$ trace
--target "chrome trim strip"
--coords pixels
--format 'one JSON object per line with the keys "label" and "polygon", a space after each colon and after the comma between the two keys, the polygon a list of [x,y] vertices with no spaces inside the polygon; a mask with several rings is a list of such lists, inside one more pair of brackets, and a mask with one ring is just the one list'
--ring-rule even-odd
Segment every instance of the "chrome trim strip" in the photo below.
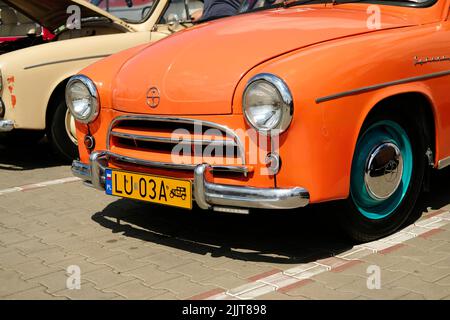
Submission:
{"label": "chrome trim strip", "polygon": [[0,132],[8,132],[13,130],[14,128],[14,121],[12,120],[0,120]]}
{"label": "chrome trim strip", "polygon": [[140,141],[161,143],[172,144],[184,144],[182,143],[188,144],[201,145],[222,146],[227,147],[231,146],[233,147],[237,147],[236,143],[232,141],[222,140],[212,140],[208,139],[198,140],[192,139],[194,140],[179,140],[170,138],[149,136],[143,135],[138,135],[112,131],[111,135],[115,137],[127,139]]}
{"label": "chrome trim strip", "polygon": [[[293,209],[309,205],[309,192],[303,188],[297,187],[286,189],[261,188],[216,184],[209,182],[208,179],[215,167],[205,164],[197,165],[194,171],[194,180],[193,184],[194,200],[201,209],[209,210],[217,207],[222,210],[236,208],[278,209]],[[108,152],[94,152],[90,158],[90,166],[83,164],[78,161],[74,161],[72,168],[73,173],[80,177],[80,170],[84,173],[91,172],[91,176],[83,175],[82,179],[92,184],[92,186],[100,190],[105,190],[105,182],[104,173],[107,166],[105,162]]]}
{"label": "chrome trim strip", "polygon": [[420,76],[407,78],[379,84],[363,87],[327,96],[316,99],[317,104],[328,101],[352,95],[363,93],[380,89],[391,86],[408,83],[417,81],[422,80],[426,80],[434,78],[439,77],[450,75],[450,70],[438,72]]}
{"label": "chrome trim strip", "polygon": [[27,70],[40,67],[56,64],[79,61],[86,60],[95,59],[99,59],[108,57],[112,54],[106,54],[102,55],[90,56],[85,57],[68,59],[64,60],[60,60],[43,63],[24,67],[24,70]]}
{"label": "chrome trim strip", "polygon": [[84,164],[78,161],[73,161],[71,171],[72,169],[72,174],[76,177],[81,179],[85,181],[89,181],[90,182],[92,178],[91,170],[91,166],[89,165]]}
{"label": "chrome trim strip", "polygon": [[230,137],[234,139],[239,149],[242,163],[245,167],[246,163],[245,154],[245,149],[243,144],[239,136],[235,134],[235,132],[226,126],[211,122],[195,119],[188,118],[168,117],[157,116],[135,115],[124,115],[116,118],[112,121],[108,130],[106,145],[107,150],[111,150],[110,145],[111,135],[117,123],[121,121],[131,120],[138,121],[168,122],[174,123],[187,124],[195,124],[204,125],[208,127],[213,128],[220,130],[224,132]]}
{"label": "chrome trim strip", "polygon": [[439,169],[439,170],[444,168],[450,165],[450,157],[447,157],[438,161],[438,165],[437,169]]}

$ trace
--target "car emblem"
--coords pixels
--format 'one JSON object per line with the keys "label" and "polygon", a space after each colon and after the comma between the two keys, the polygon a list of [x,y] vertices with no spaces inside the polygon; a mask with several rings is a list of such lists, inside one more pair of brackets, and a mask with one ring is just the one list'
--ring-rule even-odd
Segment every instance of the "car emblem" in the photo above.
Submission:
{"label": "car emblem", "polygon": [[160,97],[160,93],[157,87],[151,87],[148,91],[147,93],[146,100],[148,106],[152,108],[155,108],[159,106],[161,98]]}

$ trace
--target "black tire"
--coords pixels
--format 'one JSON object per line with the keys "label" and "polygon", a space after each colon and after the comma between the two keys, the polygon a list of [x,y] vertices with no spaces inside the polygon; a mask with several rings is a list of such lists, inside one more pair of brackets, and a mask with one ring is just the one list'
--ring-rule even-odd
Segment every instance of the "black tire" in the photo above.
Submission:
{"label": "black tire", "polygon": [[61,101],[55,110],[54,114],[53,114],[48,128],[47,129],[47,136],[50,143],[53,149],[58,156],[64,160],[71,161],[78,158],[78,148],[76,144],[72,141],[67,132],[65,122],[66,118],[66,114],[68,109],[65,103],[65,101]]}
{"label": "black tire", "polygon": [[399,229],[408,219],[412,215],[419,209],[415,206],[421,192],[427,162],[425,154],[426,152],[426,142],[423,133],[423,124],[413,116],[398,111],[396,112],[386,112],[372,116],[363,126],[358,141],[362,138],[363,135],[373,124],[388,120],[396,123],[405,131],[410,141],[413,158],[412,163],[412,171],[409,185],[403,198],[394,211],[387,216],[380,219],[370,219],[361,213],[351,193],[347,200],[340,203],[339,207],[340,211],[339,213],[341,224],[349,236],[358,243],[372,241],[384,237],[393,233]]}

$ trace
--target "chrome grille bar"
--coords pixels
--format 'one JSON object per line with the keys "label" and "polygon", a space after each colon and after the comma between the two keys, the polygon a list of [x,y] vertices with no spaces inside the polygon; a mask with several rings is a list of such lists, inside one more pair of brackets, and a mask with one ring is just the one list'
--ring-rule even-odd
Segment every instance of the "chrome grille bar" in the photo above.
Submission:
{"label": "chrome grille bar", "polygon": [[108,132],[107,141],[106,145],[108,150],[111,150],[111,137],[115,137],[138,141],[162,143],[179,143],[184,141],[175,140],[171,138],[157,137],[149,135],[131,134],[115,131],[113,130],[120,125],[120,123],[125,121],[130,122],[137,121],[164,123],[171,123],[193,125],[197,125],[208,128],[216,129],[222,132],[231,139],[227,140],[204,139],[200,140],[196,139],[190,141],[188,140],[185,142],[195,145],[205,145],[230,147],[236,147],[243,166],[246,166],[245,151],[244,146],[239,136],[231,129],[225,126],[211,122],[196,119],[158,116],[136,115],[124,115],[116,118],[111,122]]}

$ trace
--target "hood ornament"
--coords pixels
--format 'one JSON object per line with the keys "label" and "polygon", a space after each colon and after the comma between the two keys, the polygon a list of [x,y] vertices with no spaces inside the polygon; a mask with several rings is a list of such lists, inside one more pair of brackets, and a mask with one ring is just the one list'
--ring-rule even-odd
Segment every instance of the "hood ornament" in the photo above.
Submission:
{"label": "hood ornament", "polygon": [[160,93],[159,89],[156,87],[151,87],[148,91],[146,97],[146,102],[149,107],[153,108],[157,108],[159,105],[161,100]]}

